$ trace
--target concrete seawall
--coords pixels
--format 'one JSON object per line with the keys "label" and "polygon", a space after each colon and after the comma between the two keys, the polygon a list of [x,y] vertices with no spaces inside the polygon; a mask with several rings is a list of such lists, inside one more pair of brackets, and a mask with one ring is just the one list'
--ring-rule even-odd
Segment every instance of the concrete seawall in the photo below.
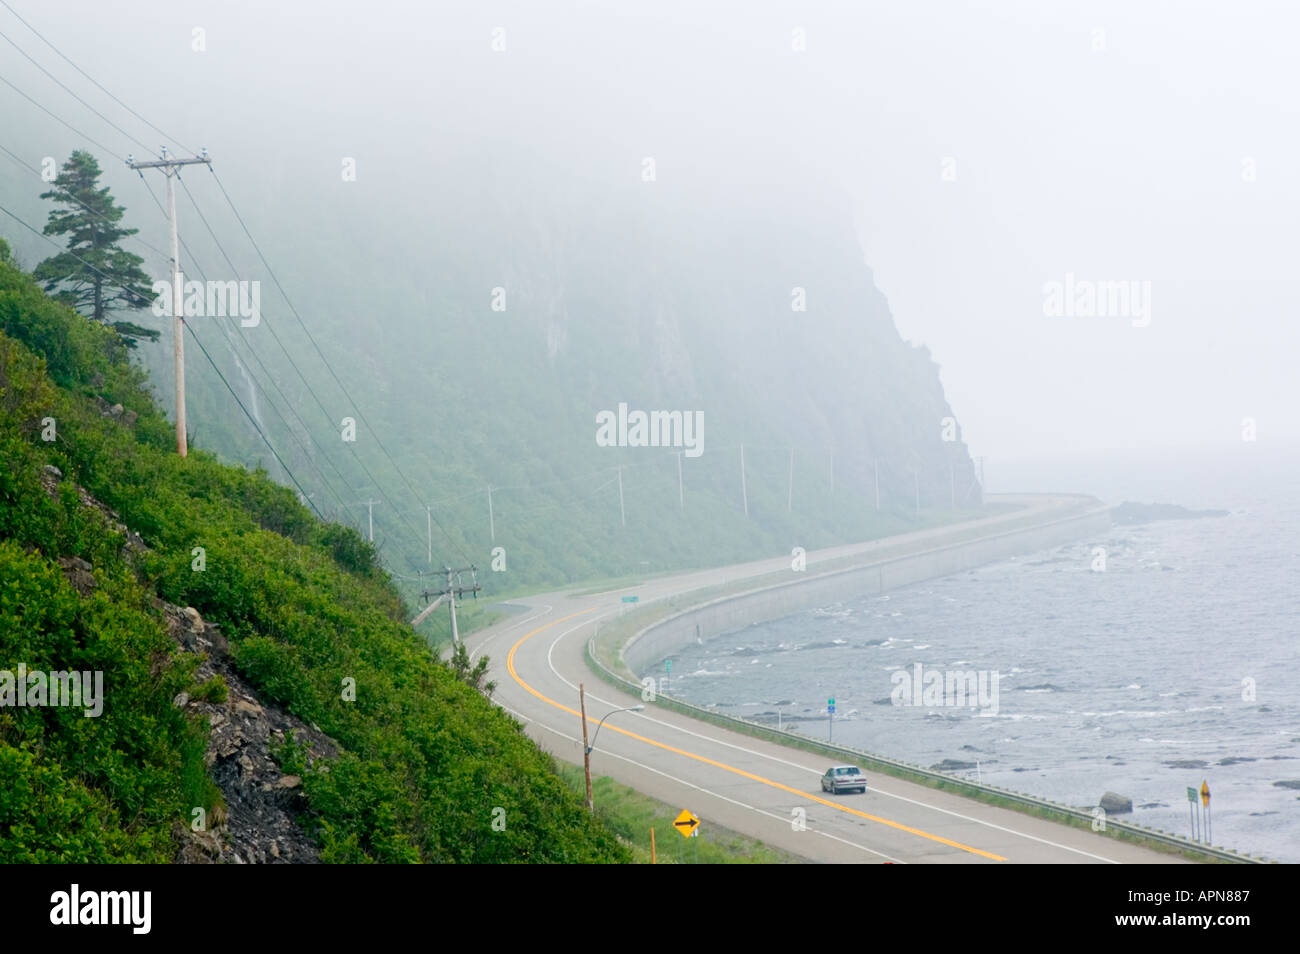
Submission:
{"label": "concrete seawall", "polygon": [[710,601],[660,620],[633,636],[622,649],[623,662],[636,674],[693,641],[832,603],[949,575],[1000,560],[1072,542],[1106,532],[1111,524],[1109,508],[1095,500],[1096,506],[1080,510],[1077,505],[1067,517],[1044,511],[1041,522],[1008,530],[990,529],[989,534],[944,545],[941,540],[925,550],[814,575],[792,574],[793,580]]}

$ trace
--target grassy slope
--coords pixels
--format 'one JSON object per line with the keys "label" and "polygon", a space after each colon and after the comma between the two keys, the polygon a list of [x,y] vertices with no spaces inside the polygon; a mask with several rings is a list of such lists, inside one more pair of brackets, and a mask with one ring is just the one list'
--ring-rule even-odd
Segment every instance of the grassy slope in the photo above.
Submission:
{"label": "grassy slope", "polygon": [[[189,820],[191,806],[211,806],[220,799],[203,770],[204,733],[169,704],[175,693],[192,686],[190,667],[172,647],[152,597],[195,607],[228,635],[237,665],[263,695],[320,726],[347,750],[337,763],[308,772],[305,785],[325,859],[336,861],[622,861],[628,853],[603,826],[593,823],[545,756],[506,715],[431,659],[423,640],[405,625],[402,602],[374,562],[372,550],[350,529],[322,524],[264,475],[226,466],[199,450],[182,462],[171,450],[171,431],[113,333],[52,302],[4,257],[0,249],[0,668],[102,669],[105,674],[105,713],[89,720],[78,709],[0,709],[0,860],[167,860],[173,851],[172,826]],[[74,481],[120,514],[122,522],[142,535],[151,552],[129,563],[122,553],[123,538],[97,514],[78,505]],[[54,561],[74,555],[92,563],[98,586],[91,596],[77,596]],[[99,414],[96,395],[140,415],[131,429]],[[55,500],[40,484],[40,466],[53,463],[66,475]],[[57,441],[41,440],[42,418],[56,420]],[[347,678],[356,680],[356,701],[344,701],[342,687]],[[206,568],[192,568],[196,547],[204,548]]]}
{"label": "grassy slope", "polygon": [[[694,842],[685,842],[671,824],[682,809],[649,797],[606,776],[593,777],[593,799],[598,817],[625,842],[637,863],[651,863],[650,830],[655,830],[657,863],[736,863],[749,864],[772,863],[800,863],[802,859],[703,820]],[[566,764],[561,767],[561,775],[574,791],[585,796],[585,783],[581,767]]]}

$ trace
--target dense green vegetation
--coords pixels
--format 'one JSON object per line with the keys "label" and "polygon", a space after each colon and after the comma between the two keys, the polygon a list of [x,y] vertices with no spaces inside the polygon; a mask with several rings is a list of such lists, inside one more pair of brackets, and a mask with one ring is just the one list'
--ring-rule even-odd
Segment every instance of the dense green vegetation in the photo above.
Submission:
{"label": "dense green vegetation", "polygon": [[[12,263],[0,242],[0,669],[103,670],[105,703],[97,719],[68,708],[0,708],[0,861],[96,860],[161,861],[174,854],[173,826],[188,823],[192,806],[214,807],[221,798],[203,769],[204,732],[170,703],[180,690],[219,699],[225,686],[194,684],[193,665],[170,640],[154,597],[194,607],[228,636],[236,666],[267,701],[279,703],[339,741],[341,758],[304,774],[310,814],[303,822],[319,836],[325,861],[612,861],[628,857],[613,835],[591,820],[550,763],[512,719],[442,665],[403,621],[408,611],[376,562],[375,551],[350,528],[321,523],[266,474],[229,467],[199,449],[183,461],[174,454],[172,433],[117,333],[51,300]],[[115,512],[149,549],[132,555],[110,520],[80,502],[77,485]],[[57,560],[71,556],[91,563],[96,585],[84,596],[70,586]],[[341,686],[354,678],[356,701],[345,701]],[[103,403],[123,405],[123,414],[105,416]]]}

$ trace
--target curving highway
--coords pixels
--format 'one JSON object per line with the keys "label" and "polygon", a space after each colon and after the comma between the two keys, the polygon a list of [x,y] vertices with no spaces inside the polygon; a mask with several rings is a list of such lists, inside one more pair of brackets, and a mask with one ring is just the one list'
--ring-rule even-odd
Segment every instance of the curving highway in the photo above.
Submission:
{"label": "curving highway", "polygon": [[[606,775],[673,806],[693,810],[706,833],[711,823],[745,834],[810,861],[842,863],[1174,863],[1180,859],[1084,830],[1068,827],[869,771],[866,794],[827,795],[818,781],[830,763],[827,758],[747,736],[650,704],[641,712],[620,712],[605,723],[592,756],[592,775]],[[522,722],[532,738],[558,758],[581,765],[582,756],[578,685],[585,683],[589,734],[610,710],[643,704],[640,698],[612,687],[590,672],[583,651],[597,621],[616,615],[629,588],[586,596],[560,591],[510,601],[524,611],[466,638],[473,656],[488,654],[497,689],[493,699]],[[700,588],[789,568],[789,557],[661,578],[634,588],[642,603]],[[1023,511],[862,544],[809,552],[808,565],[915,539],[938,542],[950,531],[976,525],[996,530],[999,523],[1025,515]],[[1030,509],[1060,506],[1059,498],[1022,498]],[[675,832],[657,832],[661,846],[670,851]]]}

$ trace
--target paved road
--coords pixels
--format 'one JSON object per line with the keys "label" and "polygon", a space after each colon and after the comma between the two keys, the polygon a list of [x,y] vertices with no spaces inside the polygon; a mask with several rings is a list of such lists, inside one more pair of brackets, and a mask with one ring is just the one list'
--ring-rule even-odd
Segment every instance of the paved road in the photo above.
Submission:
{"label": "paved road", "polygon": [[[828,759],[750,737],[650,705],[642,712],[621,712],[604,724],[592,756],[592,774],[606,775],[667,803],[694,811],[705,829],[714,824],[740,832],[813,862],[924,863],[1169,863],[1170,856],[871,772],[866,794],[827,795],[818,780],[829,764]],[[467,638],[472,655],[488,654],[498,687],[493,699],[521,720],[532,737],[558,758],[580,765],[582,758],[578,685],[585,682],[589,733],[609,710],[641,704],[641,700],[600,680],[587,668],[583,650],[596,622],[618,614],[624,589],[591,596],[574,595],[571,589],[511,601],[523,611]],[[788,556],[738,566],[679,575],[634,587],[642,603],[726,581],[789,568]],[[809,565],[882,546],[879,542],[809,552]],[[888,543],[910,540],[939,541],[947,527],[890,538]],[[1060,508],[1064,498],[1019,498],[1032,509]],[[656,832],[663,850],[675,851],[676,832]],[[991,526],[1024,515],[1023,511],[973,522]]]}

